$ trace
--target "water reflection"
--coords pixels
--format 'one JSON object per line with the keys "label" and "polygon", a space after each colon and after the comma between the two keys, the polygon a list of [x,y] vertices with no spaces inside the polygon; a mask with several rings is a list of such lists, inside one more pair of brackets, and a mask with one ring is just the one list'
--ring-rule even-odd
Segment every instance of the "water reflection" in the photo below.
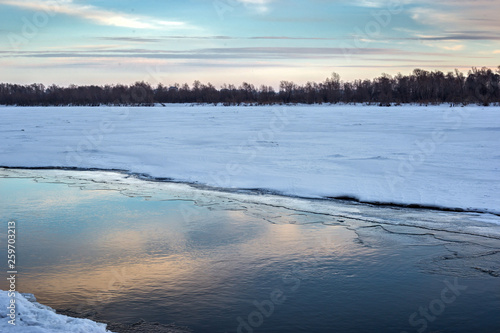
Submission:
{"label": "water reflection", "polygon": [[[408,316],[442,289],[443,275],[426,273],[422,265],[449,254],[450,238],[416,228],[377,224],[374,216],[366,220],[300,211],[221,198],[205,193],[189,196],[178,192],[160,193],[158,198],[148,191],[148,198],[122,195],[123,187],[103,183],[82,191],[79,187],[50,183],[36,183],[31,179],[0,178],[0,215],[3,221],[14,218],[19,224],[19,270],[22,277],[19,284],[21,291],[35,293],[41,302],[60,309],[68,308],[78,311],[95,310],[102,319],[126,322],[133,322],[142,319],[189,326],[198,331],[224,332],[237,330],[240,317],[244,320],[256,309],[255,302],[263,302],[272,298],[273,292],[279,291],[283,299],[273,314],[253,330],[265,332],[299,331],[332,332],[356,332],[372,326],[373,331],[398,332],[408,328]],[[470,276],[466,280],[472,291],[456,309],[465,313],[472,313],[492,327],[499,324],[498,319],[490,318],[473,307],[486,300],[491,307],[498,306],[500,297],[497,279],[483,274]],[[468,327],[451,322],[451,316],[444,315],[434,328],[451,327],[457,332],[466,332]],[[133,190],[144,195],[144,186]],[[2,280],[0,288],[7,287]],[[477,297],[486,293],[488,297]]]}

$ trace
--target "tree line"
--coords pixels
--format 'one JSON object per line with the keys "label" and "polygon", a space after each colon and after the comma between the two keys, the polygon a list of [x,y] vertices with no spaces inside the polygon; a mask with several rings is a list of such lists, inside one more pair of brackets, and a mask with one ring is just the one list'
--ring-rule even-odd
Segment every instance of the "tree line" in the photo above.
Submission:
{"label": "tree line", "polygon": [[196,81],[190,87],[188,84],[167,86],[159,84],[155,87],[145,82],[138,82],[132,85],[95,85],[62,87],[53,85],[47,87],[42,84],[21,85],[4,83],[0,84],[0,105],[37,106],[67,106],[132,105],[149,106],[159,103],[205,103],[229,105],[256,104],[260,105],[281,104],[363,103],[384,106],[412,103],[417,104],[436,104],[449,103],[453,105],[481,104],[486,106],[500,103],[500,66],[495,70],[484,67],[479,69],[474,67],[465,74],[457,70],[447,73],[417,69],[408,75],[398,74],[394,76],[383,74],[377,78],[347,82],[341,81],[339,75],[334,73],[322,83],[308,82],[302,86],[290,81],[281,81],[278,92],[271,86],[262,85],[257,88],[252,84],[244,83],[237,87],[231,84],[224,84],[218,89],[210,83],[206,84]]}

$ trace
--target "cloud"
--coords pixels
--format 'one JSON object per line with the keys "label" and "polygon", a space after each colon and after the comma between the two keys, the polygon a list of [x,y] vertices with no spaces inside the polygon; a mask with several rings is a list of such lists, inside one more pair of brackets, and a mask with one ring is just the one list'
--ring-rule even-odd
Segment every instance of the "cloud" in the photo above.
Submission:
{"label": "cloud", "polygon": [[253,39],[260,40],[258,39],[267,40],[339,40],[340,38],[317,37],[300,37],[280,36],[257,36],[253,37],[248,37],[248,39]]}
{"label": "cloud", "polygon": [[187,24],[179,21],[170,21],[160,20],[145,16],[133,15],[110,10],[103,9],[95,6],[84,4],[80,4],[73,0],[0,0],[0,5],[7,5],[37,11],[45,12],[52,15],[57,14],[61,14],[79,17],[93,22],[102,25],[141,29],[154,29],[177,28],[188,28]]}
{"label": "cloud", "polygon": [[484,41],[494,45],[500,41],[500,21],[497,16],[500,11],[500,1],[496,0],[459,1],[445,0],[439,2],[428,0],[422,0],[420,1],[414,1],[413,6],[409,7],[408,13],[414,21],[423,27],[420,33],[414,32],[408,37],[400,39],[413,40],[418,40],[426,45],[431,47],[444,49],[450,51],[459,51],[464,49],[468,46],[469,52],[477,48],[477,44],[471,44],[475,41]]}
{"label": "cloud", "polygon": [[355,3],[354,4],[360,7],[377,8],[379,8],[385,5],[385,1],[377,0],[357,0],[353,2]]}
{"label": "cloud", "polygon": [[269,9],[269,4],[275,0],[235,0],[247,6],[252,6],[258,10],[258,11],[263,13],[268,11]]}
{"label": "cloud", "polygon": [[455,45],[451,46],[441,46],[443,49],[452,51],[456,51],[463,50],[465,46],[463,45]]}
{"label": "cloud", "polygon": [[500,35],[491,35],[472,32],[455,32],[451,33],[447,33],[446,36],[425,36],[410,38],[406,39],[416,40],[437,41],[446,41],[469,40],[485,40],[500,41]]}
{"label": "cloud", "polygon": [[419,1],[417,6],[410,9],[412,19],[421,24],[437,27],[446,30],[458,30],[464,27],[474,27],[473,29],[485,31],[500,31],[500,20],[498,20],[498,14],[500,11],[500,1],[496,0],[457,1],[453,0],[445,0],[437,2],[429,0]]}
{"label": "cloud", "polygon": [[261,5],[266,5],[271,2],[273,1],[271,0],[236,0],[244,4]]}
{"label": "cloud", "polygon": [[372,48],[353,48],[349,49],[330,47],[241,47],[239,48],[209,48],[179,51],[169,50],[156,50],[136,48],[105,50],[107,49],[98,50],[80,51],[71,50],[51,51],[19,51],[8,53],[4,53],[0,58],[21,57],[52,58],[122,58],[165,59],[206,59],[218,60],[229,59],[276,60],[282,61],[285,60],[295,60],[300,59],[313,60],[345,59],[346,54],[356,57],[364,57],[368,55],[377,56],[386,56],[390,55],[395,56],[405,57],[409,55],[422,55],[441,56],[441,53],[433,53],[411,52],[403,50],[394,49]]}
{"label": "cloud", "polygon": [[412,2],[412,0],[358,0],[353,0],[347,1],[341,0],[344,2],[348,4],[352,4],[359,7],[374,8],[379,8],[398,5],[404,5],[408,4]]}
{"label": "cloud", "polygon": [[101,40],[121,42],[148,43],[156,43],[163,42],[167,40],[185,39],[186,40],[311,40],[315,41],[332,40],[338,40],[341,38],[315,37],[304,37],[282,36],[255,36],[245,37],[223,36],[185,36],[174,35],[170,36],[141,37],[131,37],[123,36],[121,37],[117,36],[95,37],[95,39]]}
{"label": "cloud", "polygon": [[95,39],[101,40],[112,41],[123,42],[144,43],[154,43],[163,41],[163,39],[158,38],[154,38],[134,37],[96,37]]}

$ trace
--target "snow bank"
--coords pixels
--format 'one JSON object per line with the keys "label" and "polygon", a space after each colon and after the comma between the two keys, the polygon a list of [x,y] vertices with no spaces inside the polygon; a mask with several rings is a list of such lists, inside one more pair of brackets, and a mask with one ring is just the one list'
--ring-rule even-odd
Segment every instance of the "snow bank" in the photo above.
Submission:
{"label": "snow bank", "polygon": [[408,106],[385,108],[365,106],[225,107],[175,106],[143,108],[84,107],[0,108],[0,166],[40,167],[53,166],[126,170],[151,176],[226,188],[267,189],[290,195],[310,197],[353,197],[363,201],[436,206],[500,213],[500,171],[500,107],[488,107]]}
{"label": "snow bank", "polygon": [[106,329],[106,324],[97,323],[87,319],[74,318],[62,315],[56,314],[54,310],[37,302],[34,296],[30,294],[25,294],[15,293],[16,314],[15,327],[8,322],[12,319],[8,317],[9,312],[8,308],[11,299],[8,292],[0,290],[0,332],[7,332],[38,333],[65,333],[69,332],[76,333],[112,333]]}

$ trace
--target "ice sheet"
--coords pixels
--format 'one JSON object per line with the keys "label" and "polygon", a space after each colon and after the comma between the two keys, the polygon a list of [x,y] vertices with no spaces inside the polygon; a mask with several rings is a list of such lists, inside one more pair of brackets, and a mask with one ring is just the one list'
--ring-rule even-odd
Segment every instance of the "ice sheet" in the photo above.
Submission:
{"label": "ice sheet", "polygon": [[495,213],[500,213],[500,171],[500,126],[499,107],[408,106],[385,108],[370,106],[302,106],[250,107],[170,106],[164,107],[143,108],[87,107],[0,107],[0,165],[35,167],[55,166],[125,170],[154,177],[203,184],[219,188],[272,190],[283,194],[317,198],[347,196],[370,202],[385,202],[437,206]]}

